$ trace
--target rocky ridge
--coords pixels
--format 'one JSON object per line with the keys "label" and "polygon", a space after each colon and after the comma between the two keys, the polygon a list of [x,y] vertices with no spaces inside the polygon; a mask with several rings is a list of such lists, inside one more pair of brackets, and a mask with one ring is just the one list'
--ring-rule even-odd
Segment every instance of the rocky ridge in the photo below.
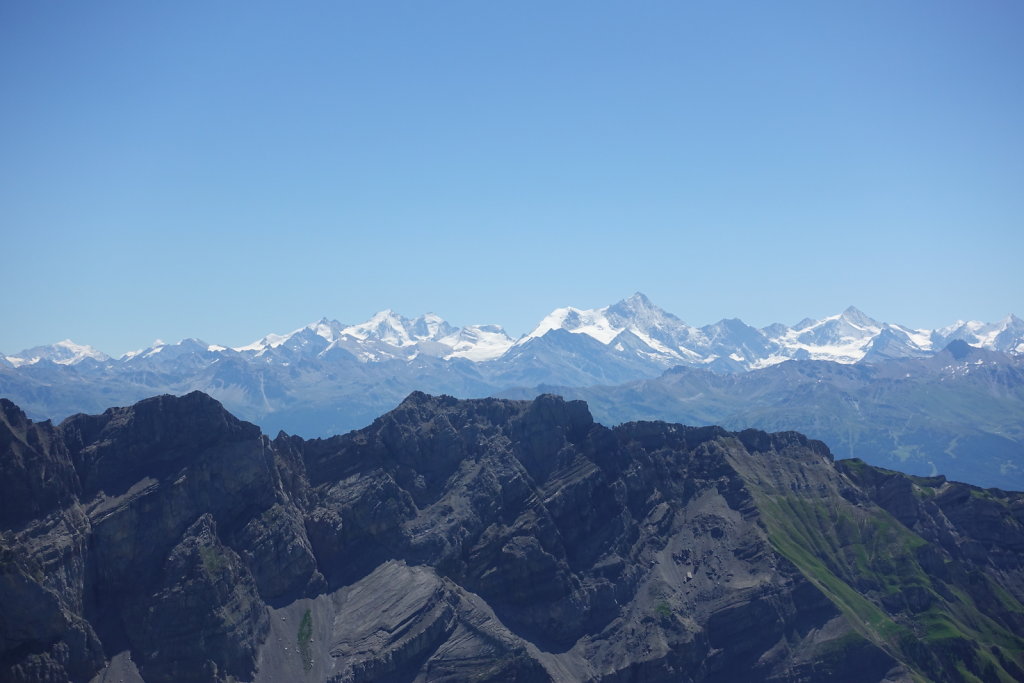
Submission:
{"label": "rocky ridge", "polygon": [[32,422],[10,401],[0,401],[0,678],[16,681],[512,680],[601,681],[1015,680],[1024,661],[1024,496],[933,479],[913,478],[850,461],[834,464],[826,446],[795,433],[734,432],[651,422],[628,423],[610,430],[594,422],[585,404],[545,395],[531,401],[459,400],[416,393],[365,429],[329,439],[269,438],[199,392],[180,397],[163,396],[54,424]]}

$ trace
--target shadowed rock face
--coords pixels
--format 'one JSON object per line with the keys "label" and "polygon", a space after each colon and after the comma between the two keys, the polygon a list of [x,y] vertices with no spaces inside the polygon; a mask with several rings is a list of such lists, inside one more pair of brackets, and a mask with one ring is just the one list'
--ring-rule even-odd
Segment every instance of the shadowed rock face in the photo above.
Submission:
{"label": "shadowed rock face", "polygon": [[249,681],[496,680],[713,681],[908,680],[915,674],[938,680],[1012,680],[1021,676],[1024,624],[1024,496],[934,480],[915,479],[853,462],[835,466],[826,447],[794,433],[739,432],[648,422],[608,429],[593,422],[585,404],[544,395],[532,401],[459,400],[416,393],[365,429],[327,440],[269,439],[201,393],[178,398],[162,396],[96,416],[77,415],[58,426],[31,423],[13,404],[0,399],[0,605],[0,678],[6,680]]}

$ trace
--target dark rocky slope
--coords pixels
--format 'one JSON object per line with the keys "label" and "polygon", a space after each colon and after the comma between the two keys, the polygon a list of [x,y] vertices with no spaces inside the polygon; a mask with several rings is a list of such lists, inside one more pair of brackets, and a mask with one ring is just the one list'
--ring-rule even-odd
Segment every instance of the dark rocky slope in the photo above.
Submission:
{"label": "dark rocky slope", "polygon": [[461,400],[416,394],[365,429],[322,441],[280,435],[272,441],[200,392],[179,398],[163,396],[94,416],[76,415],[58,426],[32,422],[11,402],[0,402],[0,679],[18,681],[253,681],[484,680],[723,681],[1016,680],[1024,674],[1024,496],[879,470],[852,460],[835,465],[825,446],[794,433],[730,432],[660,423],[629,423],[611,430],[594,423],[585,405],[545,395],[533,401]]}

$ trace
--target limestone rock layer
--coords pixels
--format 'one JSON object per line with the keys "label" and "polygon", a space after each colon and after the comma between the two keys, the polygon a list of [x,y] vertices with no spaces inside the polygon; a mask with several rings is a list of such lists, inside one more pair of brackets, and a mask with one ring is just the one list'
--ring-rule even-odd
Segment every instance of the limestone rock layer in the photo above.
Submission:
{"label": "limestone rock layer", "polygon": [[0,398],[0,677],[13,681],[583,681],[770,681],[1021,680],[1024,671],[1024,495],[899,474],[853,461],[834,462],[826,446],[795,433],[737,432],[645,421],[608,428],[594,422],[585,404],[544,394],[533,401],[459,400],[416,393],[365,429],[325,440],[265,436],[198,391],[182,397],[161,396],[95,416],[75,415],[58,426],[32,422],[13,404]]}

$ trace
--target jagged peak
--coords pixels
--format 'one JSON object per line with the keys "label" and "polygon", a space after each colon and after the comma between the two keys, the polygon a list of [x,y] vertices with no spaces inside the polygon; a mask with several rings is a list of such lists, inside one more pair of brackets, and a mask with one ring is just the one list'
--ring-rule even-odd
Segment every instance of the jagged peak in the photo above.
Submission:
{"label": "jagged peak", "polygon": [[879,327],[880,323],[869,316],[851,304],[841,313],[839,317],[846,321],[862,327]]}
{"label": "jagged peak", "polygon": [[866,317],[864,313],[854,305],[849,305],[842,313],[842,315],[847,316],[864,316]]}
{"label": "jagged peak", "polygon": [[428,402],[432,397],[431,395],[419,390],[413,390],[400,404],[400,405],[408,403],[413,404]]}
{"label": "jagged peak", "polygon": [[18,405],[6,398],[0,397],[0,418],[3,418],[3,421],[9,424],[14,423],[25,425],[32,422],[27,416],[25,412]]}
{"label": "jagged peak", "polygon": [[635,319],[639,322],[648,321],[655,319],[667,319],[677,323],[683,322],[674,315],[666,311],[654,303],[644,294],[637,292],[632,295],[604,309],[611,316],[620,316],[624,319]]}
{"label": "jagged peak", "polygon": [[756,329],[749,325],[739,318],[734,317],[732,318],[723,318],[715,323],[704,326],[702,330],[716,329],[743,330],[752,330],[757,331]]}
{"label": "jagged peak", "polygon": [[1002,329],[1006,329],[1010,327],[1024,327],[1024,321],[1012,313],[1009,314],[999,321],[999,325]]}
{"label": "jagged peak", "polygon": [[633,307],[640,307],[649,308],[656,307],[649,298],[642,292],[637,291],[617,303],[619,304],[624,304]]}
{"label": "jagged peak", "polygon": [[201,339],[192,337],[187,337],[174,344],[174,346],[187,347],[198,347],[207,348],[209,345]]}
{"label": "jagged peak", "polygon": [[[243,438],[257,438],[261,432],[259,427],[237,417],[218,400],[203,391],[194,390],[184,394],[163,394],[143,399],[131,405],[107,409],[102,415],[77,415],[67,418],[61,425],[62,430],[80,420],[89,421],[99,419],[126,425],[136,423],[131,429],[146,430],[149,419],[169,420],[171,424],[181,424],[183,430],[169,429],[152,438],[156,441],[178,442],[183,439],[204,442],[219,436],[232,435]],[[121,423],[117,418],[124,415],[136,415],[136,420]],[[146,417],[140,423],[138,416]]]}
{"label": "jagged peak", "polygon": [[794,325],[791,328],[798,331],[811,327],[820,321],[807,317],[805,317]]}
{"label": "jagged peak", "polygon": [[398,314],[391,308],[387,308],[379,311],[372,315],[370,319],[366,322],[378,322],[384,320],[401,320],[404,318]]}

